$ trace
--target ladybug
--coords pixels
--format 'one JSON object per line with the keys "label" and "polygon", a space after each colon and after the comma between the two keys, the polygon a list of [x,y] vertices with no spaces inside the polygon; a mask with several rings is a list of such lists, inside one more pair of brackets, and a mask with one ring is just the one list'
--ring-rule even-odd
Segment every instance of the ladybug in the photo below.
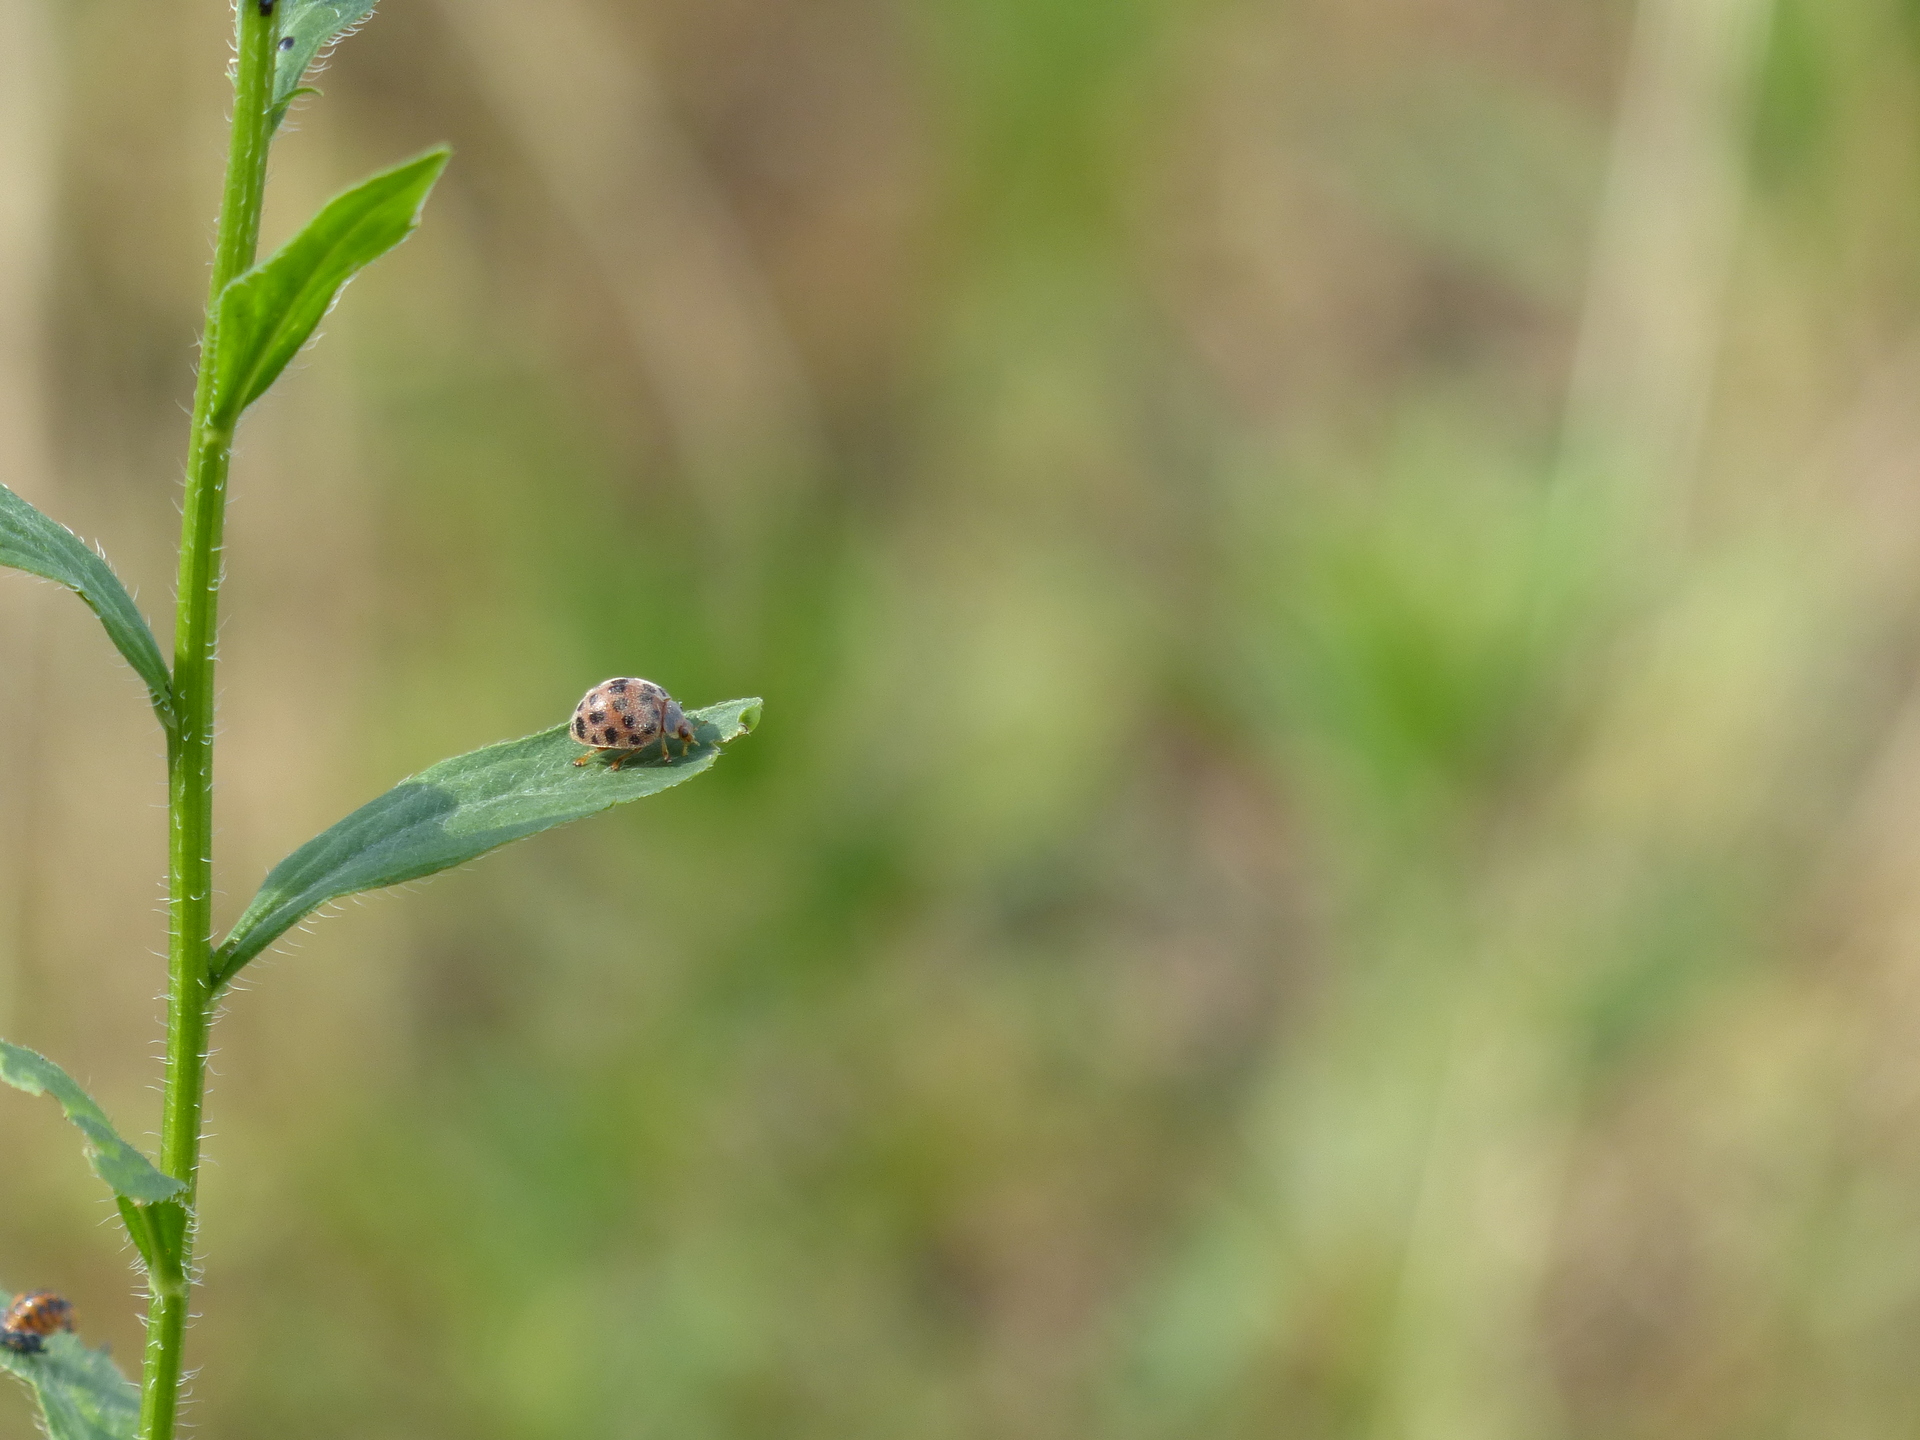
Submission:
{"label": "ladybug", "polygon": [[0,1318],[0,1347],[21,1354],[40,1353],[43,1348],[44,1337],[60,1330],[72,1331],[72,1307],[68,1301],[54,1292],[40,1291],[19,1295]]}
{"label": "ladybug", "polygon": [[[681,741],[683,755],[697,742],[694,728],[676,701],[660,686],[646,679],[622,677],[610,679],[590,689],[576,708],[570,728],[573,739],[598,751],[638,751],[659,742],[664,760],[669,738]],[[632,756],[616,752],[607,768],[615,771]],[[573,761],[576,766],[585,765],[593,756],[584,754]]]}

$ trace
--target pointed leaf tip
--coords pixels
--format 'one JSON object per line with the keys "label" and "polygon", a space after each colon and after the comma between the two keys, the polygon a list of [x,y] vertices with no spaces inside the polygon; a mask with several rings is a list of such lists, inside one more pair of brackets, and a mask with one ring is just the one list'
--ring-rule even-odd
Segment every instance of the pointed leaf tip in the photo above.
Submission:
{"label": "pointed leaf tip", "polygon": [[761,718],[761,699],[739,699],[687,713],[698,738],[690,753],[613,770],[604,764],[574,765],[583,752],[564,725],[522,739],[503,742],[439,762],[363,806],[286,857],[272,870],[214,958],[213,984],[222,985],[293,926],[330,901],[423,878],[467,862],[512,841],[677,785],[711,767],[727,742],[751,731]]}
{"label": "pointed leaf tip", "polygon": [[261,397],[311,336],[350,279],[372,261],[401,243],[416,227],[425,201],[451,155],[441,146],[371,178],[330,200],[299,233],[263,262],[233,280],[221,293],[209,345],[213,376],[213,399],[208,419],[211,429],[230,433],[243,411]]}

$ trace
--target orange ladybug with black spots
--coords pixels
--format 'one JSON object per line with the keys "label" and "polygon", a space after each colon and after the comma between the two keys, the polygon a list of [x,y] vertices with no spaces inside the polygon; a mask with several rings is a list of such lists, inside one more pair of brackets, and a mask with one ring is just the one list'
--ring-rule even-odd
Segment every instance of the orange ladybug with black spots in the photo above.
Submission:
{"label": "orange ladybug with black spots", "polygon": [[[679,740],[683,756],[696,742],[696,731],[676,701],[658,684],[638,677],[618,677],[603,682],[589,690],[576,708],[570,726],[570,733],[579,744],[592,747],[596,752],[615,752],[607,768],[614,771],[640,751],[659,743],[661,758],[668,758],[668,741]],[[573,761],[576,766],[586,764],[593,756],[584,754]]]}
{"label": "orange ladybug with black spots", "polygon": [[16,1353],[32,1354],[42,1352],[45,1337],[61,1330],[72,1331],[72,1307],[68,1301],[53,1291],[28,1292],[17,1297],[0,1318],[0,1346]]}

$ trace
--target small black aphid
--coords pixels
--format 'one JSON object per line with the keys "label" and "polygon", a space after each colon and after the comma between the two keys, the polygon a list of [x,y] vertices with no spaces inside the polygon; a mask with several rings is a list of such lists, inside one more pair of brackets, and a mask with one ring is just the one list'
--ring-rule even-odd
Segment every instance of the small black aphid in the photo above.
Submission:
{"label": "small black aphid", "polygon": [[275,0],[259,0],[259,14],[264,17],[273,15]]}
{"label": "small black aphid", "polygon": [[282,51],[287,51],[293,49],[295,42],[293,37],[289,36],[282,38],[279,42],[278,48]]}

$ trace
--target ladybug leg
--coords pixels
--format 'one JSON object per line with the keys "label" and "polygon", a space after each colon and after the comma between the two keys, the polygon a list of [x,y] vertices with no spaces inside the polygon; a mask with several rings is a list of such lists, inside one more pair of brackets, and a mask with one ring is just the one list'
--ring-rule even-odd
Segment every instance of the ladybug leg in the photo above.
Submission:
{"label": "ladybug leg", "polygon": [[616,751],[607,766],[608,770],[613,771],[619,770],[624,762],[631,757],[630,752],[622,751]]}

